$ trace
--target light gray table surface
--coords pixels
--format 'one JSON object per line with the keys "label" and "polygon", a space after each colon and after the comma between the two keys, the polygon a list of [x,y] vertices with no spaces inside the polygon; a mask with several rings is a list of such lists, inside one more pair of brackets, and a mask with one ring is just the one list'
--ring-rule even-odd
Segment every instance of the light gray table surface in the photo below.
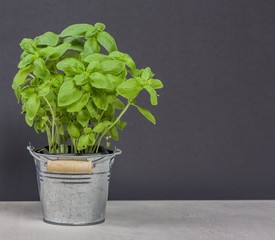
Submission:
{"label": "light gray table surface", "polygon": [[53,240],[99,240],[103,239],[114,240],[118,239],[123,240],[140,240],[144,239],[157,240],[164,239],[171,240],[175,239],[188,240],[221,240],[225,239],[244,240],[275,240],[275,201],[109,201],[107,207],[107,214],[105,223],[97,225],[76,227],[59,226],[47,224],[42,221],[41,207],[39,202],[0,202],[0,240],[42,240],[46,239]]}

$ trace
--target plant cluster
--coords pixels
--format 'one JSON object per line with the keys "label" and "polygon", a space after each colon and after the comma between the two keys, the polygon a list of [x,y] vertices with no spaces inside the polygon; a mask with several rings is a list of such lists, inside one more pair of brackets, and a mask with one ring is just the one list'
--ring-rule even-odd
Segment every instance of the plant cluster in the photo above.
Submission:
{"label": "plant cluster", "polygon": [[25,38],[21,41],[20,45],[23,51],[18,66],[19,70],[14,78],[12,86],[18,100],[22,105],[22,112],[28,125],[33,126],[37,133],[42,132],[47,134],[49,153],[67,153],[70,144],[74,153],[92,153],[97,152],[103,139],[107,139],[107,148],[110,139],[119,140],[118,129],[123,130],[127,124],[121,119],[130,106],[136,107],[140,113],[155,125],[155,118],[148,110],[137,105],[136,98],[143,89],[150,94],[150,101],[152,105],[157,105],[158,96],[156,90],[163,87],[162,81],[153,78],[154,75],[149,67],[142,69],[137,69],[134,61],[128,54],[118,51],[116,43],[113,37],[105,31],[105,25],[100,22],[94,25],[86,24],[74,24],[63,30],[59,35],[52,32],[47,32],[33,39]]}

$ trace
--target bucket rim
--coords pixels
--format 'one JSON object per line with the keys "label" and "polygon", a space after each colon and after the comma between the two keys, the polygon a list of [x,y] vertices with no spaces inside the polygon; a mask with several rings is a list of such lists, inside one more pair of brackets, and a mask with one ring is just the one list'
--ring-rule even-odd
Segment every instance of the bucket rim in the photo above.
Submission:
{"label": "bucket rim", "polygon": [[47,158],[47,157],[52,158],[61,158],[72,157],[77,159],[90,158],[94,158],[95,161],[100,160],[104,158],[110,158],[121,154],[122,152],[120,149],[116,148],[113,150],[105,149],[110,153],[92,153],[76,154],[72,153],[64,154],[56,154],[40,153],[36,151],[40,150],[44,148],[36,148],[30,144],[27,148],[32,156],[36,158],[38,157]]}

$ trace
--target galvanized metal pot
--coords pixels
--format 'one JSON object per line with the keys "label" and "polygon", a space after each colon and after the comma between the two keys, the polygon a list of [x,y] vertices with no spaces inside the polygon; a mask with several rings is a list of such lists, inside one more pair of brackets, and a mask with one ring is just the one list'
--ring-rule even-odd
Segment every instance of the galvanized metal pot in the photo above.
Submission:
{"label": "galvanized metal pot", "polygon": [[[106,203],[108,196],[108,188],[112,164],[113,164],[115,155],[121,154],[121,150],[117,149],[113,152],[109,151],[109,154],[96,154],[78,155],[72,154],[54,155],[42,153],[34,150],[34,148],[29,146],[28,149],[34,158],[36,167],[38,187],[43,211],[43,220],[48,223],[64,225],[90,225],[104,222],[105,218]],[[71,170],[76,169],[74,165],[66,168],[63,173],[58,170],[61,160],[68,162],[72,161],[77,164],[78,161],[83,163],[87,167],[91,166],[89,172],[82,168],[78,168],[83,173],[77,173]],[[49,171],[49,164],[56,164],[55,170]]]}

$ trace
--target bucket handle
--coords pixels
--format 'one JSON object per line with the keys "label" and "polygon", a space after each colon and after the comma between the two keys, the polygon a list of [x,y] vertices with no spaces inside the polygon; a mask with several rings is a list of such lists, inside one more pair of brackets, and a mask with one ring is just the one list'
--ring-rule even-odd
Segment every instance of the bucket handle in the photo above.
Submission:
{"label": "bucket handle", "polygon": [[40,160],[40,157],[39,157],[33,153],[34,147],[30,145],[31,146],[27,146],[27,148],[32,156],[36,159]]}
{"label": "bucket handle", "polygon": [[122,150],[115,148],[113,155],[114,153],[114,156],[122,154]]}

